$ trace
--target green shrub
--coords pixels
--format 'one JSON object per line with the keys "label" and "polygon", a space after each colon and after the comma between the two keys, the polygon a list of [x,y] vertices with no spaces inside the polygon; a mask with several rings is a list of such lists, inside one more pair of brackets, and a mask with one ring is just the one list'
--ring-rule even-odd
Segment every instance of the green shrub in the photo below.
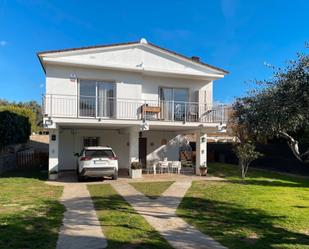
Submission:
{"label": "green shrub", "polygon": [[131,169],[142,169],[142,164],[140,162],[136,161],[137,162],[132,162],[131,165]]}
{"label": "green shrub", "polygon": [[30,123],[31,127],[31,132],[32,132],[36,131],[37,127],[36,122],[36,115],[33,111],[32,109],[26,107],[22,107],[14,105],[4,105],[0,106],[0,112],[5,111],[6,111],[20,115],[25,117],[28,118],[28,122]]}
{"label": "green shrub", "polygon": [[12,112],[7,110],[1,111],[0,109],[0,148],[3,148],[5,146],[14,144],[23,143],[27,142],[31,133],[31,125],[29,121],[29,118],[23,115]]}

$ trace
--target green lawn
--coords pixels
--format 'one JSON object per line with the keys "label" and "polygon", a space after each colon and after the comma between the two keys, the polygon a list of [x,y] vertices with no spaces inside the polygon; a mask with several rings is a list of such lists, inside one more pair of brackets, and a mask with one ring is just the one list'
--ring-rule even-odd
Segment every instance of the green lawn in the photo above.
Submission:
{"label": "green lawn", "polygon": [[280,249],[291,248],[309,248],[309,180],[286,176],[275,173],[270,173],[266,171],[249,169],[247,180],[244,181],[239,178],[240,173],[238,167],[224,164],[210,164],[209,169],[210,173],[217,176],[225,177],[227,181],[217,181],[217,182],[205,181],[194,182],[177,210],[177,214],[188,222],[196,226],[200,231],[211,236],[224,245],[231,249],[242,249],[246,248],[251,249],[276,248]]}
{"label": "green lawn", "polygon": [[44,176],[38,172],[29,171],[27,172],[12,172],[0,177],[0,248],[13,249],[55,249],[59,229],[62,223],[64,208],[58,201],[62,192],[62,187],[50,186],[43,182]]}
{"label": "green lawn", "polygon": [[172,248],[146,221],[143,217],[136,213],[132,207],[113,189],[111,185],[89,185],[88,189],[92,197],[96,211],[104,233],[108,241],[108,249],[119,249],[124,248],[133,249],[143,249],[160,248],[164,249],[168,248]]}
{"label": "green lawn", "polygon": [[175,182],[173,181],[166,181],[162,182],[138,182],[130,183],[132,186],[149,198],[154,199],[160,197],[163,192]]}

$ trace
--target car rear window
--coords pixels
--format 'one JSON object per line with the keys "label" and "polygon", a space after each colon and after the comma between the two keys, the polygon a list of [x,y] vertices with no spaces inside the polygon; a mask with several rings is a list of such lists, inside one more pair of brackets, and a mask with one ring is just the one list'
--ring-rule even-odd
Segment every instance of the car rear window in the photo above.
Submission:
{"label": "car rear window", "polygon": [[111,150],[105,149],[107,150],[85,150],[85,156],[88,157],[98,158],[99,157],[114,157],[114,154],[112,150]]}

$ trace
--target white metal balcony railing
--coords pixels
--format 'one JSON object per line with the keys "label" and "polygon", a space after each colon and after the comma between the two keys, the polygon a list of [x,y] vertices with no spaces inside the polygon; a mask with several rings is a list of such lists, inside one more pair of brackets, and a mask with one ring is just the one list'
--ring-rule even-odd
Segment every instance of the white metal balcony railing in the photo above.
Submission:
{"label": "white metal balcony railing", "polygon": [[143,119],[147,120],[170,121],[195,122],[208,123],[223,123],[227,121],[231,109],[230,106],[224,105],[218,105],[214,106],[209,104],[194,102],[171,101],[149,100],[141,100],[114,98],[107,97],[103,98],[88,96],[65,95],[55,94],[48,94],[43,97],[43,111],[45,117],[60,117],[83,118],[101,118],[120,119],[139,120]]}

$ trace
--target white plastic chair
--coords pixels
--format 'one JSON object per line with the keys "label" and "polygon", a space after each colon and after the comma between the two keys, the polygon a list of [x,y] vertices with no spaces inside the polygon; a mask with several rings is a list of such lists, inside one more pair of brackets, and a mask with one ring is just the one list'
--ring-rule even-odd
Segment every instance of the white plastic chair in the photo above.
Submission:
{"label": "white plastic chair", "polygon": [[164,173],[165,170],[168,174],[169,172],[169,162],[164,160],[165,161],[161,161],[159,164],[159,171],[160,173]]}
{"label": "white plastic chair", "polygon": [[152,174],[156,175],[156,170],[157,162],[153,160],[149,161],[147,161],[147,166],[146,164],[147,170],[147,174],[154,173]]}
{"label": "white plastic chair", "polygon": [[181,166],[181,162],[179,161],[172,161],[171,166],[171,170],[173,174],[174,172],[174,171],[178,174],[180,174]]}

